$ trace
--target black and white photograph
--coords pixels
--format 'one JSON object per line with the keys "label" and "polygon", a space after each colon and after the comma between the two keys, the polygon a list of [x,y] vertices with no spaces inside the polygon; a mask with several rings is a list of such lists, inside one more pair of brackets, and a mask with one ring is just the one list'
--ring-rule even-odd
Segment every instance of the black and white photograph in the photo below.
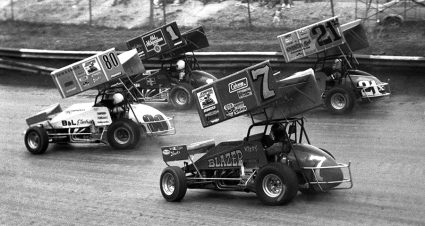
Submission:
{"label": "black and white photograph", "polygon": [[0,225],[248,225],[408,225],[425,226],[425,0],[65,0],[0,0],[0,187]]}

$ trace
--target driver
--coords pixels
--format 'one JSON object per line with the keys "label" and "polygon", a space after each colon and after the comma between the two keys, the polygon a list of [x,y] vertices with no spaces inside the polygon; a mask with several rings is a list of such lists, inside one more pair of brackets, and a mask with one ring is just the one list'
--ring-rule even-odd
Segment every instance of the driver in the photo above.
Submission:
{"label": "driver", "polygon": [[290,144],[289,144],[287,136],[285,132],[285,128],[279,123],[274,123],[271,128],[270,132],[270,136],[273,140],[274,142],[271,146],[266,148],[266,152],[267,156],[274,156],[281,153],[289,153],[290,149]]}
{"label": "driver", "polygon": [[124,100],[124,96],[120,93],[115,93],[114,95],[113,93],[112,100],[113,104],[112,113],[117,116],[121,115],[125,111],[123,107]]}
{"label": "driver", "polygon": [[179,77],[179,81],[180,81],[184,80],[185,76],[185,61],[183,60],[178,60],[176,64],[177,66],[177,70]]}

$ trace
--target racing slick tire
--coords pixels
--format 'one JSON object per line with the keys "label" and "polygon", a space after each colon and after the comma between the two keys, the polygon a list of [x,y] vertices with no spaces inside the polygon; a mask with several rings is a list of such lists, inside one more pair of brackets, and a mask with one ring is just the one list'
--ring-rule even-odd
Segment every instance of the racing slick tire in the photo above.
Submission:
{"label": "racing slick tire", "polygon": [[261,168],[260,169],[256,177],[256,193],[261,202],[267,205],[281,205],[285,204],[289,202],[296,196],[298,189],[298,180],[296,175],[294,171],[288,166],[284,164],[280,163],[270,163]]}
{"label": "racing slick tire", "polygon": [[107,138],[108,143],[115,149],[130,149],[135,147],[138,143],[140,139],[141,135],[141,130],[139,126],[133,121],[129,119],[122,118],[115,121],[108,127]]}
{"label": "racing slick tire", "polygon": [[192,107],[193,103],[192,89],[193,89],[191,85],[186,83],[181,83],[176,85],[170,90],[170,92],[169,99],[174,108],[180,110],[188,109]]}
{"label": "racing slick tire", "polygon": [[355,105],[355,95],[353,91],[346,87],[338,86],[340,87],[334,87],[332,88],[326,93],[324,102],[326,107],[331,113],[336,114],[344,114],[348,113],[352,111]]}
{"label": "racing slick tire", "polygon": [[384,26],[391,28],[398,28],[400,27],[402,23],[402,19],[401,19],[397,17],[389,17],[384,20]]}
{"label": "racing slick tire", "polygon": [[26,131],[24,141],[25,141],[25,145],[28,151],[33,154],[43,154],[47,149],[49,142],[48,135],[45,129],[41,127],[35,126],[31,127]]}
{"label": "racing slick tire", "polygon": [[161,192],[166,201],[173,202],[177,202],[181,200],[182,200],[185,195],[187,190],[187,186],[186,177],[184,171],[180,168],[176,166],[167,166],[169,167],[165,168],[161,174],[160,181],[160,186]]}

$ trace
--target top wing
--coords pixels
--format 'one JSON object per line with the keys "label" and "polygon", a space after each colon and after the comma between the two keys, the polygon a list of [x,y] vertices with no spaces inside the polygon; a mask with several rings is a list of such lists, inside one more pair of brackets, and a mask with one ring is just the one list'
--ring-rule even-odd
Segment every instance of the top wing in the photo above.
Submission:
{"label": "top wing", "polygon": [[118,78],[121,78],[125,75],[129,76],[145,72],[145,69],[136,51],[130,51],[124,52],[118,55],[115,49],[113,48],[87,58],[69,65],[53,71],[51,74],[53,80],[62,97],[63,98],[70,97],[90,89],[92,89],[104,84],[111,84],[116,82]]}
{"label": "top wing", "polygon": [[338,46],[344,43],[344,37],[342,33],[338,18],[333,16],[332,18],[325,20],[319,22],[296,30],[291,32],[280,35],[277,37],[279,41],[286,62],[288,62],[313,54],[320,52],[333,47]]}
{"label": "top wing", "polygon": [[276,116],[270,115],[278,118],[287,117],[291,117],[304,112],[321,105],[321,101],[320,92],[314,77],[314,71],[310,69],[277,81],[273,74],[269,61],[268,60],[240,71],[193,90],[194,97],[199,115],[203,126],[207,127],[238,116],[247,113],[253,113],[260,110],[267,109],[278,112]]}
{"label": "top wing", "polygon": [[209,43],[202,26],[190,30],[181,34],[176,22],[170,23],[155,29],[140,36],[134,38],[126,42],[128,49],[136,49],[139,55],[142,60],[157,57],[172,57],[203,48],[208,47]]}

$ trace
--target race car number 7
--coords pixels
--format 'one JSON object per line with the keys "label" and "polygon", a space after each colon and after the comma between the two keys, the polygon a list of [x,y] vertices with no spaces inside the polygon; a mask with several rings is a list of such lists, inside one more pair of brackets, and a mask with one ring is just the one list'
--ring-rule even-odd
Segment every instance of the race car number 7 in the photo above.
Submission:
{"label": "race car number 7", "polygon": [[265,66],[251,71],[251,74],[254,81],[256,81],[259,77],[263,77],[261,83],[262,81],[261,91],[262,95],[262,99],[265,100],[271,97],[275,96],[275,92],[272,90],[270,90],[268,82],[269,78],[269,73],[270,67],[267,65],[265,65]]}
{"label": "race car number 7", "polygon": [[321,167],[323,163],[326,159],[327,158],[323,156],[319,156],[311,155],[309,158],[309,160],[317,160],[318,162],[319,163],[315,166],[319,168],[315,170],[316,177],[319,181],[323,181],[323,177],[320,175],[320,167]]}

